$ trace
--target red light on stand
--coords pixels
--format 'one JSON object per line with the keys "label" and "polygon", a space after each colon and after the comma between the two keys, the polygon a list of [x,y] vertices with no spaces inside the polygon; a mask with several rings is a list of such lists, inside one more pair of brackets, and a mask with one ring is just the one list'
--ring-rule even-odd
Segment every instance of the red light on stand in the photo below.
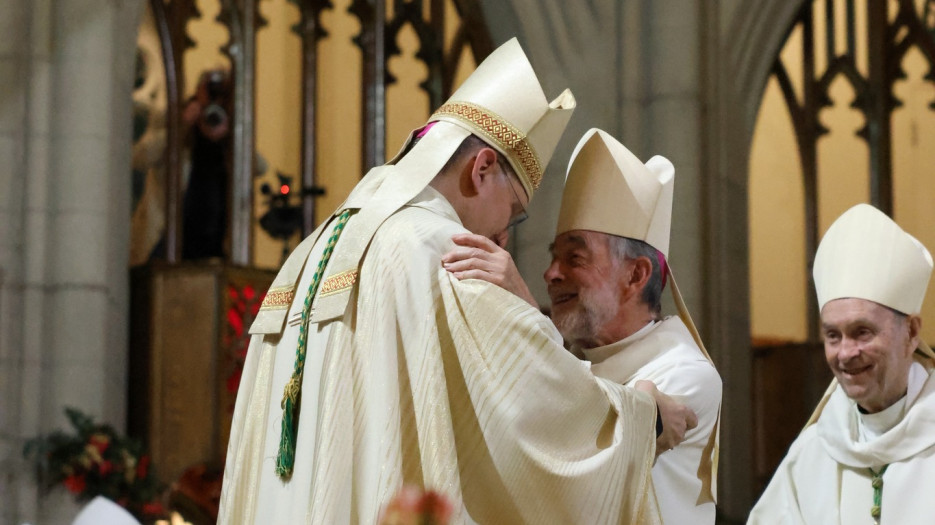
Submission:
{"label": "red light on stand", "polygon": [[280,189],[281,194],[285,195],[289,193],[290,191],[290,187],[287,185],[282,185]]}

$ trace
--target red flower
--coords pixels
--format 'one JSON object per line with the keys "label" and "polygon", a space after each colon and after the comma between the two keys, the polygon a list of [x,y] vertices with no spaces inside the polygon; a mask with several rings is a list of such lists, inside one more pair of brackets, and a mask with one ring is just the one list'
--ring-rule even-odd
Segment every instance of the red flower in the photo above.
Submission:
{"label": "red flower", "polygon": [[226,388],[229,393],[236,393],[239,387],[242,375],[242,369],[237,367],[230,375],[227,379],[226,384]]}
{"label": "red flower", "polygon": [[446,497],[434,491],[427,491],[418,503],[417,509],[423,517],[433,520],[429,523],[445,524],[449,521],[453,512],[453,507]]}
{"label": "red flower", "polygon": [[255,295],[255,291],[253,287],[252,286],[248,284],[249,285],[245,285],[242,291],[243,296],[248,300],[249,300],[253,299]]}
{"label": "red flower", "polygon": [[443,495],[433,491],[425,491],[417,487],[407,486],[402,488],[383,510],[379,523],[381,525],[446,525],[453,514],[453,504]]}
{"label": "red flower", "polygon": [[229,325],[232,329],[234,333],[235,337],[240,337],[243,333],[243,320],[240,314],[234,307],[228,309],[227,316]]}
{"label": "red flower", "polygon": [[154,500],[147,503],[142,504],[141,510],[144,515],[162,515],[165,511],[163,506],[158,500]]}
{"label": "red flower", "polygon": [[63,483],[68,490],[74,494],[79,494],[84,491],[86,487],[86,482],[85,477],[82,473],[82,475],[71,475],[64,479]]}
{"label": "red flower", "polygon": [[138,478],[142,479],[146,477],[148,473],[148,468],[150,461],[150,457],[147,455],[143,455],[140,459],[137,465],[136,469]]}
{"label": "red flower", "polygon": [[97,449],[100,454],[102,454],[109,448],[110,444],[110,437],[105,434],[98,433],[91,436],[89,440],[89,444],[93,446]]}
{"label": "red flower", "polygon": [[106,476],[114,470],[114,464],[109,460],[104,460],[99,464],[98,469],[101,476]]}

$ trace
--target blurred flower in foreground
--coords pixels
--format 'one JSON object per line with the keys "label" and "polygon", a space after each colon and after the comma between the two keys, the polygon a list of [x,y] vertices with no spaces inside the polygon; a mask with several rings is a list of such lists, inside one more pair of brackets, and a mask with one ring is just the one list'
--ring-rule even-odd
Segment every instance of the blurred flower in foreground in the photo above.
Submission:
{"label": "blurred flower in foreground", "polygon": [[453,513],[453,504],[443,495],[434,491],[426,491],[418,487],[408,486],[402,488],[392,500],[387,504],[382,513],[379,525],[447,525]]}

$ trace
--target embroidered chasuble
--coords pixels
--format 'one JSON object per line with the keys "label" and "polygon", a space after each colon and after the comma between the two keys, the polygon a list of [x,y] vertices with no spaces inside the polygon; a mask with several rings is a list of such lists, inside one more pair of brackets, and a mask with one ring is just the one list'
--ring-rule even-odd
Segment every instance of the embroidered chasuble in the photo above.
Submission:
{"label": "embroidered chasuble", "polygon": [[[444,493],[456,505],[452,523],[620,523],[660,523],[651,477],[655,443],[656,407],[648,395],[596,377],[562,347],[561,338],[548,319],[520,299],[491,284],[475,280],[457,281],[441,267],[441,256],[452,248],[451,235],[465,232],[454,211],[442,195],[429,187],[381,225],[367,248],[359,272],[349,269],[340,279],[323,281],[313,309],[326,294],[353,287],[347,311],[334,319],[310,324],[300,399],[294,469],[287,481],[275,475],[280,440],[283,390],[293,371],[303,297],[324,247],[329,225],[298,247],[281,271],[298,275],[291,286],[271,289],[268,307],[281,309],[281,320],[255,324],[234,414],[218,524],[317,524],[376,523],[382,508],[404,484],[420,486]],[[353,214],[336,245],[332,265],[353,237],[348,236],[358,216]]]}
{"label": "embroidered chasuble", "polygon": [[659,456],[652,470],[655,491],[664,523],[702,525],[715,523],[715,504],[699,476],[703,456],[714,454],[708,444],[717,423],[722,393],[721,379],[715,368],[701,352],[685,325],[679,317],[669,317],[662,321],[649,324],[637,332],[622,340],[607,346],[590,349],[579,350],[592,365],[591,369],[595,375],[621,384],[630,385],[641,379],[653,381],[660,390],[684,403],[696,413],[699,423],[696,428],[686,433],[685,442]]}
{"label": "embroidered chasuble", "polygon": [[749,517],[749,524],[818,525],[869,525],[875,522],[870,512],[875,500],[871,469],[878,474],[883,468],[879,523],[883,525],[929,525],[935,523],[935,506],[929,493],[935,486],[935,384],[931,360],[918,357],[910,368],[907,395],[891,407],[876,414],[860,414],[856,404],[836,385],[817,421],[805,429],[795,441]]}

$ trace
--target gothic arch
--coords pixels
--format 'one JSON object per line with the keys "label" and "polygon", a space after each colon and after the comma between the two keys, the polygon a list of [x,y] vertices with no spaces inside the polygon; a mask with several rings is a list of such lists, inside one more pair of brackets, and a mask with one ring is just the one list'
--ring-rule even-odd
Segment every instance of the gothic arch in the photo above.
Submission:
{"label": "gothic arch", "polygon": [[752,460],[753,456],[751,387],[752,359],[750,348],[747,225],[747,192],[751,146],[758,108],[773,64],[798,13],[805,0],[763,0],[748,8],[741,2],[735,2],[730,20],[716,36],[711,55],[704,57],[709,74],[706,84],[709,112],[705,128],[709,137],[705,170],[704,195],[705,239],[704,262],[706,323],[704,327],[709,347],[715,349],[724,382],[724,399],[728,400],[722,418],[722,450],[729,451],[721,456],[721,468],[719,505],[726,516],[743,520],[754,502]]}

